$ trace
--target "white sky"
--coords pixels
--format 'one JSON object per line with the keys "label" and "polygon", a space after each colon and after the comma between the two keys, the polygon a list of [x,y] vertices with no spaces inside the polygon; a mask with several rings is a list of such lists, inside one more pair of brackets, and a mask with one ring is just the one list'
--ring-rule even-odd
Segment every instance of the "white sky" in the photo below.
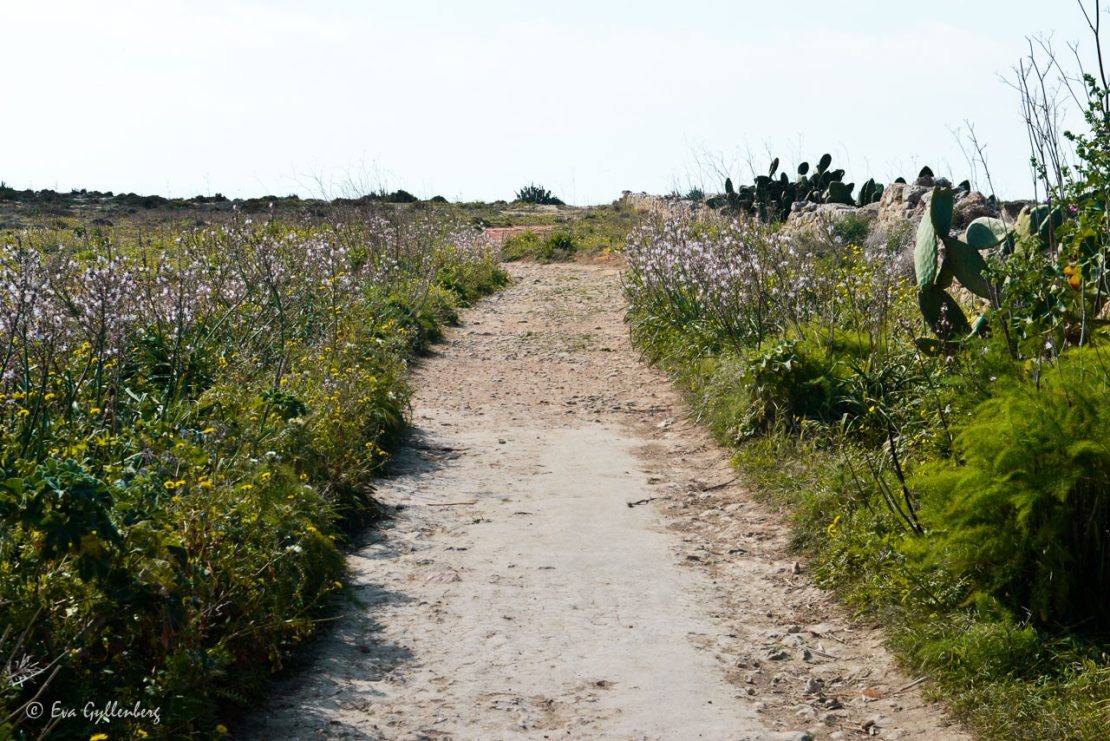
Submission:
{"label": "white sky", "polygon": [[383,186],[459,200],[511,198],[517,188],[535,180],[572,203],[609,202],[624,189],[663,192],[701,184],[714,191],[721,186],[698,162],[725,160],[736,174],[749,151],[762,171],[772,151],[789,164],[829,151],[851,179],[913,177],[923,163],[959,181],[972,174],[951,131],[969,119],[986,144],[996,188],[1007,198],[1030,195],[1027,148],[1017,94],[1002,81],[1026,50],[1026,35],[1054,32],[1058,47],[1077,40],[1092,52],[1079,8],[1069,0],[691,0],[687,2],[563,0],[557,2],[356,0],[0,0],[0,179],[15,187],[83,188],[183,196],[221,192],[229,196],[277,194],[336,195]]}

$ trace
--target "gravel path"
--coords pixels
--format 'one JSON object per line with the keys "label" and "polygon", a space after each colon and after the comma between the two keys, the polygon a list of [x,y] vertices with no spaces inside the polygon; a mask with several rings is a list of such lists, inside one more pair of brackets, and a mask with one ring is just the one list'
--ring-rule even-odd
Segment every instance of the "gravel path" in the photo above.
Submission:
{"label": "gravel path", "polygon": [[350,555],[351,601],[336,624],[309,648],[300,669],[271,687],[270,700],[235,731],[238,738],[477,739],[792,739],[811,738],[966,739],[920,692],[922,685],[895,669],[875,626],[857,625],[818,588],[786,550],[783,520],[752,501],[728,465],[728,455],[691,421],[663,375],[643,365],[627,341],[617,269],[609,265],[519,265],[512,266],[514,285],[464,314],[464,322],[415,370],[414,435],[377,494],[396,514]]}

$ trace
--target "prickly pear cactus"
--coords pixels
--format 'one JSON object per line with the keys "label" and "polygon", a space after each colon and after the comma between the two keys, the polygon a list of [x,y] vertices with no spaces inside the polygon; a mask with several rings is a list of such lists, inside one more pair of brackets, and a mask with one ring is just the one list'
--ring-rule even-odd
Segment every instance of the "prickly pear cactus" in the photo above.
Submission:
{"label": "prickly pear cactus", "polygon": [[884,191],[884,186],[878,183],[871,177],[861,188],[857,205],[862,207],[880,200]]}
{"label": "prickly pear cactus", "polygon": [[972,221],[960,239],[951,235],[955,195],[950,187],[937,187],[933,189],[929,210],[918,228],[914,258],[920,308],[927,323],[943,342],[986,330],[986,317],[979,317],[971,324],[958,304],[946,290],[954,280],[976,295],[989,300],[994,300],[994,289],[990,282],[988,267],[980,252],[1012,242],[1014,235],[1001,220],[985,217]]}
{"label": "prickly pear cactus", "polygon": [[1064,215],[1060,207],[1051,208],[1046,204],[1034,206],[1026,206],[1019,214],[1014,230],[1013,247],[1014,251],[1021,253],[1030,253],[1042,250],[1050,246],[1053,240],[1053,236],[1063,223]]}
{"label": "prickly pear cactus", "polygon": [[[792,181],[786,172],[779,172],[780,159],[773,159],[766,175],[757,176],[752,185],[735,186],[730,177],[726,178],[724,194],[706,201],[709,206],[736,215],[742,214],[754,216],[765,222],[786,220],[795,202],[856,204],[853,194],[855,184],[842,182],[845,174],[844,169],[830,170],[833,158],[828,153],[821,157],[814,171],[806,161],[797,167],[797,178]],[[869,179],[867,193],[861,196],[861,206],[879,199],[884,187]]]}

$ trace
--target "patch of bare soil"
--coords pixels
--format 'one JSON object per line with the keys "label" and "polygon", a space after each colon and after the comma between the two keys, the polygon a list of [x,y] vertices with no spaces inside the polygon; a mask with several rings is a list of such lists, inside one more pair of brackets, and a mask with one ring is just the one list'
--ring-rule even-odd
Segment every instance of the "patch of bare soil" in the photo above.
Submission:
{"label": "patch of bare soil", "polygon": [[854,623],[786,549],[787,525],[752,499],[728,463],[728,454],[687,417],[685,405],[661,373],[642,364],[627,340],[617,268],[601,264],[514,265],[514,285],[464,314],[464,321],[415,371],[414,436],[377,494],[395,513],[350,556],[351,602],[337,623],[316,642],[302,671],[272,686],[269,700],[235,734],[247,738],[490,739],[798,739],[805,738],[965,739],[940,708],[921,699],[922,684],[897,670],[876,627]]}

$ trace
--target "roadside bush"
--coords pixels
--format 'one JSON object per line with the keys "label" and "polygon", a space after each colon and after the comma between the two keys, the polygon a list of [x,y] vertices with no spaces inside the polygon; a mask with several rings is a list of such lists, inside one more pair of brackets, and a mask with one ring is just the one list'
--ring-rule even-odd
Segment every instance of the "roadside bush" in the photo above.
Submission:
{"label": "roadside bush", "polygon": [[852,388],[848,379],[851,369],[845,363],[802,340],[785,339],[769,345],[749,357],[744,379],[750,394],[752,403],[745,426],[753,433],[770,431],[774,429],[796,430],[807,420],[831,423],[847,415],[859,415],[863,401],[852,398]]}
{"label": "roadside bush", "polygon": [[[922,334],[921,310],[888,246],[863,251],[834,230],[795,238],[743,220],[702,223],[675,219],[648,221],[629,239],[624,283],[632,338],[650,360],[665,368],[691,394],[694,411],[722,441],[738,447],[737,460],[757,495],[791,513],[794,545],[812,554],[815,578],[857,609],[887,623],[903,658],[933,676],[958,711],[993,738],[1098,737],[1110,702],[1110,667],[1105,652],[1109,511],[1104,500],[1110,479],[1106,399],[1108,376],[1095,349],[1075,349],[1074,331],[1086,311],[1070,276],[1048,255],[1026,260],[995,257],[994,276],[1004,288],[994,336],[969,338],[927,355],[914,341]],[[1088,342],[1100,338],[1098,323],[1089,322]]]}
{"label": "roadside bush", "polygon": [[969,581],[979,598],[997,602],[1018,619],[1030,618],[1049,627],[1098,633],[1110,629],[1110,411],[1106,405],[1107,369],[1094,354],[1078,351],[1065,355],[1039,379],[1039,385],[1011,383],[977,407],[957,439],[958,460],[935,462],[923,467],[914,484],[922,496],[922,516],[930,529],[929,538],[913,547],[918,556]]}
{"label": "roadside bush", "polygon": [[501,258],[506,261],[513,261],[523,259],[531,259],[543,262],[561,261],[571,259],[577,250],[574,240],[569,230],[559,227],[543,236],[532,230],[526,230],[507,239],[501,248]]}
{"label": "roadside bush", "polygon": [[23,710],[29,702],[158,707],[159,723],[141,717],[116,723],[114,732],[135,737],[215,736],[227,706],[245,703],[258,686],[315,627],[321,610],[341,587],[346,529],[377,516],[372,481],[402,429],[408,401],[405,366],[454,316],[455,308],[504,282],[505,277],[477,233],[431,215],[363,210],[314,221],[236,221],[223,226],[135,238],[125,227],[83,233],[15,234],[0,237],[0,653],[7,665],[24,667],[0,681],[0,736],[86,738],[96,730],[87,719],[30,718]]}

